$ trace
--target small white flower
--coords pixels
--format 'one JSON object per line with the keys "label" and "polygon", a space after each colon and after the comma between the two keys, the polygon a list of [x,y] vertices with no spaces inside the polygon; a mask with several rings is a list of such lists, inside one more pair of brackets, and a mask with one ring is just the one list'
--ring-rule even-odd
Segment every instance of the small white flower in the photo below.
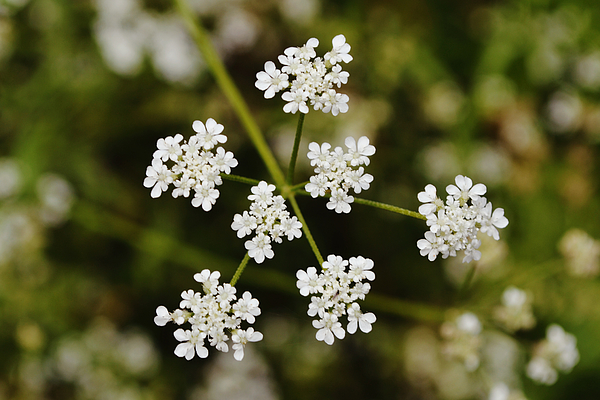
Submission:
{"label": "small white flower", "polygon": [[151,166],[147,167],[146,174],[147,176],[143,182],[144,186],[148,188],[152,187],[151,196],[153,198],[160,197],[161,194],[168,189],[168,185],[172,182],[172,178],[169,169],[162,163],[160,158],[154,158]]}
{"label": "small white flower", "polygon": [[335,189],[331,191],[331,196],[328,203],[326,205],[328,209],[333,210],[338,213],[349,213],[351,210],[350,202],[351,204],[354,200],[353,196],[348,195],[343,189]]}
{"label": "small white flower", "polygon": [[335,315],[326,313],[320,320],[313,320],[312,325],[318,329],[316,335],[316,339],[320,341],[325,341],[328,345],[332,345],[334,341],[334,335],[339,339],[343,339],[345,336],[345,331]]}
{"label": "small white flower", "polygon": [[247,212],[249,211],[244,211],[242,215],[238,214],[235,215],[233,223],[231,224],[231,228],[236,231],[238,238],[242,238],[247,235],[251,234],[253,230],[257,228],[257,218]]}
{"label": "small white flower", "polygon": [[218,190],[213,188],[211,184],[205,181],[200,184],[195,186],[196,193],[192,201],[192,206],[197,207],[201,206],[204,211],[210,211],[215,203],[220,194]]}
{"label": "small white flower", "polygon": [[238,165],[238,161],[234,157],[234,155],[231,151],[227,152],[221,147],[217,148],[217,153],[214,157],[209,160],[209,163],[214,166],[218,167],[220,171],[225,173],[230,174],[232,168],[236,167]]}
{"label": "small white flower", "polygon": [[345,139],[345,145],[349,149],[348,153],[351,165],[356,166],[364,164],[365,165],[369,165],[370,162],[369,157],[375,154],[376,150],[374,146],[370,144],[370,142],[367,136],[363,136],[359,138],[358,143],[353,137],[349,137]]}
{"label": "small white flower", "polygon": [[341,61],[345,63],[352,61],[353,57],[349,54],[348,54],[351,48],[349,44],[346,43],[346,39],[344,35],[341,34],[334,37],[332,41],[333,49],[329,52],[325,54],[324,59],[332,64],[335,64]]}
{"label": "small white flower", "polygon": [[348,278],[353,280],[356,282],[362,281],[364,278],[372,282],[375,278],[375,274],[370,270],[373,268],[374,264],[372,260],[361,256],[353,257],[349,258],[350,270],[348,274]]}
{"label": "small white flower", "polygon": [[201,358],[206,358],[208,355],[208,350],[203,345],[204,334],[197,329],[193,329],[192,331],[180,329],[174,331],[174,335],[177,340],[181,342],[175,349],[175,354],[179,357],[184,357],[188,360],[191,360],[196,353]]}
{"label": "small white flower", "polygon": [[418,193],[417,197],[420,202],[425,203],[420,206],[418,210],[421,215],[427,216],[436,212],[444,206],[443,201],[437,197],[437,190],[435,186],[431,184],[427,184],[424,191]]}
{"label": "small white flower", "polygon": [[278,69],[276,69],[275,64],[271,61],[267,61],[264,65],[265,71],[258,72],[256,75],[257,80],[254,85],[259,89],[264,91],[264,97],[268,99],[274,97],[277,92],[288,87],[289,86],[288,75],[282,72]]}
{"label": "small white flower", "polygon": [[265,258],[270,259],[274,257],[274,253],[271,247],[271,241],[270,237],[262,233],[258,233],[254,238],[250,240],[245,242],[245,247],[248,251],[248,255],[256,261],[254,262],[260,263],[264,262]]}
{"label": "small white flower", "polygon": [[298,280],[296,284],[297,288],[300,289],[300,294],[303,296],[307,296],[310,294],[318,293],[322,286],[322,281],[319,276],[315,267],[310,267],[305,271],[301,270],[297,271],[296,276]]}
{"label": "small white flower", "polygon": [[173,137],[169,136],[163,139],[162,138],[157,141],[157,147],[158,149],[154,152],[153,157],[154,158],[162,159],[163,162],[168,160],[177,161],[178,157],[181,156],[182,152],[181,146],[179,144],[183,138],[182,134],[177,134]]}
{"label": "small white flower", "polygon": [[353,302],[347,311],[349,322],[347,328],[348,333],[353,334],[357,331],[357,327],[360,327],[360,330],[364,333],[369,333],[372,329],[372,325],[376,320],[376,315],[370,312],[363,315],[358,304]]}
{"label": "small white flower", "polygon": [[453,196],[457,200],[463,203],[471,199],[476,199],[481,196],[485,194],[487,190],[486,186],[480,183],[473,186],[473,181],[469,178],[461,175],[457,175],[455,179],[456,186],[454,185],[448,185],[446,189],[449,195]]}
{"label": "small white flower", "polygon": [[306,115],[308,113],[309,109],[306,103],[308,98],[308,94],[302,90],[298,90],[293,93],[291,92],[287,92],[283,93],[282,98],[284,101],[289,102],[283,107],[284,112],[289,113],[295,114],[298,110]]}
{"label": "small white flower", "polygon": [[261,311],[259,307],[259,302],[257,299],[253,298],[250,292],[246,291],[240,299],[234,304],[233,309],[235,313],[235,316],[245,320],[250,323],[254,323],[256,316],[260,315]]}
{"label": "small white flower", "polygon": [[206,150],[209,150],[219,143],[224,143],[227,141],[227,137],[225,135],[221,134],[224,129],[223,125],[217,123],[213,118],[209,118],[206,122],[206,126],[202,121],[197,120],[192,123],[192,128],[197,134],[199,144]]}
{"label": "small white flower", "polygon": [[211,272],[211,271],[205,268],[202,272],[194,274],[194,279],[198,282],[203,284],[203,288],[205,293],[209,294],[214,292],[218,285],[218,281],[220,277],[220,271],[215,271]]}
{"label": "small white flower", "polygon": [[239,361],[243,360],[244,354],[244,348],[247,342],[255,342],[259,341],[263,339],[263,334],[255,330],[250,326],[246,331],[238,329],[232,336],[233,343],[232,348],[234,351],[234,358]]}
{"label": "small white flower", "polygon": [[169,321],[173,321],[171,315],[167,309],[167,308],[163,306],[159,306],[156,310],[156,316],[154,319],[154,323],[159,326],[165,326]]}

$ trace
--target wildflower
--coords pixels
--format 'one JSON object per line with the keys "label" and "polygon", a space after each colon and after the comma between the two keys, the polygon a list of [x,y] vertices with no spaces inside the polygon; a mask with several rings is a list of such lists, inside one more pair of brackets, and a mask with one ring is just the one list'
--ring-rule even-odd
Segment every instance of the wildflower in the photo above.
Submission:
{"label": "wildflower", "polygon": [[[191,126],[196,133],[186,142],[181,134],[158,140],[151,165],[146,170],[146,177],[143,183],[145,187],[152,188],[151,197],[156,198],[168,190],[169,185],[173,184],[174,188],[172,194],[174,198],[181,196],[190,197],[190,191],[193,190],[194,196],[191,202],[194,207],[201,207],[205,211],[210,211],[219,196],[219,192],[215,187],[222,184],[221,173],[230,174],[232,168],[236,167],[238,163],[232,152],[227,152],[221,147],[217,147],[214,154],[212,149],[219,144],[227,142],[227,138],[223,133],[224,127],[210,117],[205,124],[197,119]],[[167,166],[164,162],[172,162],[171,167]]]}
{"label": "wildflower", "polygon": [[480,335],[482,328],[481,324],[476,315],[470,312],[466,312],[461,314],[453,320],[445,322],[441,327],[441,334],[444,341],[442,352],[449,357],[455,358],[462,362],[468,371],[474,371],[479,367],[480,361],[479,351],[481,347],[482,343]]}
{"label": "wildflower", "polygon": [[455,179],[456,185],[448,185],[446,189],[448,194],[445,204],[437,195],[437,189],[429,183],[416,197],[423,203],[419,208],[419,213],[427,218],[426,224],[431,228],[425,234],[425,238],[416,242],[422,256],[427,256],[431,262],[440,254],[444,259],[450,256],[456,256],[458,251],[464,251],[463,263],[481,259],[481,253],[478,249],[482,242],[476,237],[480,231],[499,241],[499,229],[505,228],[509,222],[505,216],[503,208],[492,209],[492,204],[483,196],[487,190],[485,185],[479,183],[474,185],[471,179],[459,174]]}
{"label": "wildflower", "polygon": [[513,332],[522,329],[529,329],[533,327],[536,322],[533,315],[531,303],[532,299],[531,295],[524,291],[513,286],[509,286],[502,294],[502,305],[494,309],[494,318],[509,331]]}
{"label": "wildflower", "polygon": [[235,360],[242,360],[244,355],[243,349],[247,342],[254,342],[262,340],[263,335],[250,327],[245,330],[241,330],[241,322],[245,321],[250,324],[255,323],[255,317],[260,315],[259,301],[246,291],[239,299],[235,298],[236,289],[229,284],[219,285],[220,272],[206,269],[199,273],[195,274],[194,279],[202,284],[203,292],[196,292],[189,290],[182,292],[181,308],[171,313],[163,306],[159,306],[156,311],[155,324],[162,326],[171,321],[181,325],[187,322],[192,326],[188,329],[179,328],[174,333],[175,338],[180,342],[175,349],[175,355],[191,360],[195,355],[201,358],[206,358],[209,353],[205,344],[206,340],[219,351],[228,352],[229,331],[233,344],[234,356]]}
{"label": "wildflower", "polygon": [[346,152],[340,147],[331,150],[331,145],[326,142],[320,145],[315,142],[309,143],[309,150],[307,154],[316,175],[310,176],[309,183],[305,184],[305,189],[314,198],[330,193],[329,201],[326,206],[329,210],[334,210],[338,213],[348,213],[352,210],[350,204],[354,201],[354,197],[348,194],[350,188],[357,194],[364,190],[368,190],[373,179],[372,175],[365,173],[363,165],[368,165],[370,161],[369,157],[373,155],[376,150],[367,137],[363,136],[357,141],[351,137],[345,138]]}
{"label": "wildflower", "polygon": [[558,374],[557,370],[568,373],[579,362],[579,353],[576,346],[577,341],[574,335],[565,332],[563,328],[555,323],[547,327],[546,338],[540,342],[534,347],[532,359],[528,363],[526,370],[527,375],[534,381],[548,385],[554,384],[558,378]]}
{"label": "wildflower", "polygon": [[565,259],[567,270],[572,276],[587,277],[592,277],[597,276],[600,271],[600,241],[596,240],[582,230],[576,229],[571,229],[565,233],[558,245],[559,250]]}
{"label": "wildflower", "polygon": [[[316,339],[332,345],[336,337],[343,340],[346,332],[353,334],[359,329],[366,334],[371,331],[376,318],[373,313],[363,313],[356,300],[363,300],[370,290],[370,284],[361,282],[365,279],[371,281],[375,280],[375,275],[371,270],[373,266],[373,261],[362,256],[352,257],[348,261],[339,256],[329,254],[327,261],[323,262],[322,270],[318,275],[315,267],[309,267],[306,271],[302,270],[297,271],[297,286],[302,296],[313,295],[307,312],[309,316],[319,318],[312,321],[313,326],[317,329]],[[348,323],[345,330],[339,320],[343,315],[347,316]],[[345,270],[349,265],[349,272]]]}
{"label": "wildflower", "polygon": [[281,97],[286,103],[283,108],[286,113],[295,113],[299,111],[305,114],[309,112],[309,104],[315,110],[320,110],[325,113],[331,112],[334,116],[347,112],[349,97],[336,91],[335,87],[340,88],[342,84],[346,84],[350,73],[342,70],[340,62],[349,63],[353,57],[349,54],[350,46],[343,35],[337,35],[332,41],[333,49],[325,54],[324,58],[316,57],[315,47],[320,43],[317,38],[311,38],[301,47],[289,47],[277,58],[282,65],[281,70],[277,69],[275,64],[271,61],[267,61],[264,65],[264,71],[257,72],[255,85],[258,89],[264,91],[264,98],[273,98],[279,91],[284,91]]}
{"label": "wildflower", "polygon": [[252,187],[248,199],[252,201],[249,211],[245,211],[241,214],[236,214],[231,225],[232,230],[236,231],[237,237],[242,238],[255,232],[255,236],[244,243],[250,257],[258,263],[264,262],[265,258],[272,259],[274,255],[271,242],[282,243],[282,237],[287,236],[289,241],[302,236],[302,223],[294,216],[292,217],[286,209],[285,201],[282,196],[273,194],[276,186],[261,180],[258,185]]}

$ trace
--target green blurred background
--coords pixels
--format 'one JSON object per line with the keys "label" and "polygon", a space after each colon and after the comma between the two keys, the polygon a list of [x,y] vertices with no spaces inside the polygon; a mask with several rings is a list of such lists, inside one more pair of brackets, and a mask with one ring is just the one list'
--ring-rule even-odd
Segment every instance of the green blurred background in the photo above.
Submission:
{"label": "green blurred background", "polygon": [[[487,399],[490,386],[501,378],[531,399],[599,399],[600,391],[600,285],[598,280],[600,225],[599,163],[600,123],[600,4],[594,1],[540,0],[488,1],[190,0],[283,166],[288,162],[297,117],[283,113],[281,99],[266,100],[254,86],[255,74],[289,46],[299,46],[312,36],[320,39],[319,55],[323,55],[334,36],[342,32],[352,46],[349,83],[340,90],[350,96],[350,111],[337,117],[312,111],[306,117],[300,158],[312,139],[341,145],[345,137],[367,135],[378,149],[367,170],[376,178],[363,197],[417,210],[416,194],[428,183],[436,184],[440,193],[460,173],[487,184],[489,201],[504,209],[510,222],[498,242],[484,242],[472,287],[459,291],[467,269],[457,260],[428,262],[415,246],[427,228],[423,222],[356,204],[349,216],[327,211],[324,199],[298,198],[321,252],[349,257],[361,254],[374,260],[376,276],[371,292],[407,302],[403,309],[415,311],[413,317],[364,302],[379,317],[371,334],[358,333],[330,346],[315,340],[306,300],[295,289],[295,272],[317,263],[304,238],[275,247],[275,258],[260,265],[250,264],[236,287],[259,298],[262,312],[254,327],[265,334],[240,363],[210,347],[209,358],[189,361],[175,357],[174,326],[158,327],[152,323],[157,305],[177,308],[182,290],[200,289],[191,277],[203,269],[219,270],[227,282],[244,254],[243,243],[230,228],[232,217],[248,207],[248,186],[228,181],[219,188],[222,194],[210,214],[191,206],[189,199],[166,196],[154,200],[142,183],[158,139],[178,133],[190,137],[192,120],[213,118],[222,123],[239,165],[233,173],[268,180],[266,170],[223,94],[216,85],[169,0],[1,0],[0,5],[0,399],[399,399]],[[471,310],[481,318],[487,331],[481,370],[472,374],[440,355],[439,321],[427,317],[429,310]],[[523,372],[532,344],[544,337],[547,324],[558,323],[577,337],[581,361],[551,387],[535,384]],[[537,325],[531,332],[502,334],[488,317],[509,284],[532,292]],[[561,241],[571,229],[580,229],[596,241],[568,243]],[[303,160],[297,170],[297,183],[309,178],[311,171]]]}

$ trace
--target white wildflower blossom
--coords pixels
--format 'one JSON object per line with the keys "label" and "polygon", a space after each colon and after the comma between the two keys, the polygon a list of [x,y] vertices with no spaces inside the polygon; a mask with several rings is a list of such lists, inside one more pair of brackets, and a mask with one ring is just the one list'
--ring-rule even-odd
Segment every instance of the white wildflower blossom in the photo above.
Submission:
{"label": "white wildflower blossom", "polygon": [[[329,254],[327,261],[323,261],[322,270],[319,274],[314,266],[306,269],[297,271],[297,286],[302,296],[313,295],[307,312],[309,316],[319,318],[312,321],[313,326],[317,329],[316,338],[330,345],[333,344],[335,338],[344,339],[346,331],[353,335],[359,327],[362,332],[367,333],[371,331],[376,318],[373,313],[363,313],[356,301],[363,300],[370,289],[370,284],[361,282],[365,280],[374,281],[375,275],[371,270],[373,266],[373,261],[362,256],[352,257],[348,261],[339,256]],[[343,315],[347,316],[348,323],[345,331],[339,320]],[[350,270],[345,271],[348,265]]]}
{"label": "white wildflower blossom", "polygon": [[596,277],[600,272],[600,241],[596,240],[585,232],[579,229],[570,229],[562,237],[558,245],[559,249],[565,260],[567,270],[571,275],[579,277]]}
{"label": "white wildflower blossom", "polygon": [[490,390],[488,400],[527,400],[523,394],[520,390],[511,390],[504,382],[500,382],[493,385]]}
{"label": "white wildflower blossom", "polygon": [[546,338],[535,345],[532,357],[527,366],[526,371],[528,377],[537,382],[542,384],[551,385],[555,383],[558,377],[558,370],[567,373],[579,362],[580,356],[577,347],[577,341],[574,335],[565,332],[563,328],[555,323],[547,327]]}
{"label": "white wildflower blossom", "polygon": [[369,189],[370,185],[374,179],[372,175],[364,172],[364,166],[368,165],[370,161],[369,157],[373,155],[376,150],[367,137],[363,136],[356,141],[352,136],[345,139],[346,153],[340,146],[332,150],[330,144],[326,142],[320,145],[315,142],[310,143],[307,155],[316,174],[310,177],[309,182],[305,186],[305,190],[310,193],[313,198],[330,194],[329,201],[326,206],[329,210],[334,210],[338,213],[348,213],[352,210],[350,204],[354,201],[354,197],[348,194],[350,188],[357,194]]}
{"label": "white wildflower blossom", "polygon": [[295,113],[299,111],[305,114],[309,112],[309,104],[315,110],[320,110],[325,113],[331,112],[335,116],[348,111],[348,105],[349,97],[345,94],[338,93],[335,88],[339,88],[348,81],[349,73],[342,70],[340,62],[349,63],[353,58],[349,55],[350,47],[343,35],[338,35],[332,40],[333,48],[323,58],[317,57],[314,49],[318,46],[319,42],[316,38],[311,38],[301,47],[288,47],[278,59],[282,66],[280,71],[272,61],[267,61],[264,65],[264,71],[257,72],[255,85],[258,89],[264,91],[264,98],[273,98],[277,92],[283,91],[282,98],[286,103],[283,108],[286,113]]}
{"label": "white wildflower blossom", "polygon": [[442,353],[449,357],[454,358],[462,362],[468,371],[474,371],[479,367],[480,361],[480,351],[482,343],[480,334],[482,329],[481,323],[476,315],[470,312],[465,312],[453,319],[442,324],[440,332],[444,342],[442,348]]}
{"label": "white wildflower blossom", "polygon": [[509,222],[505,216],[502,208],[492,209],[492,204],[483,196],[487,189],[484,185],[479,183],[474,185],[471,179],[459,174],[455,179],[456,185],[448,185],[446,189],[448,194],[445,204],[437,195],[437,189],[429,183],[417,196],[418,200],[423,203],[419,208],[419,213],[427,218],[426,224],[431,228],[425,234],[425,238],[416,242],[422,256],[427,256],[431,262],[440,254],[444,259],[450,256],[456,256],[459,251],[464,252],[463,263],[481,259],[481,253],[478,249],[482,242],[476,237],[480,231],[499,241],[499,229],[505,228]]}
{"label": "white wildflower blossom", "polygon": [[281,243],[284,236],[290,241],[302,236],[302,223],[287,211],[284,198],[279,195],[274,195],[275,185],[262,181],[257,185],[252,187],[248,199],[252,201],[249,211],[245,211],[241,214],[236,214],[231,225],[232,230],[236,231],[238,237],[242,238],[255,232],[255,236],[245,242],[245,247],[250,257],[258,263],[262,263],[266,258],[270,259],[274,257],[274,253],[272,249],[272,242]]}
{"label": "white wildflower blossom", "polygon": [[[191,202],[194,207],[201,207],[205,211],[210,211],[221,193],[215,187],[222,184],[221,173],[230,174],[232,168],[236,167],[238,163],[233,154],[219,146],[214,154],[212,149],[220,143],[226,143],[227,137],[222,133],[224,128],[210,117],[205,124],[198,120],[193,122],[192,127],[196,133],[186,142],[181,134],[157,140],[157,149],[154,153],[151,166],[147,167],[145,179],[143,183],[145,187],[152,188],[151,197],[156,198],[168,190],[169,185],[173,184],[174,188],[172,194],[175,199],[180,196],[189,197],[191,191],[195,192]],[[164,162],[172,162],[171,167],[167,166]]]}
{"label": "white wildflower blossom", "polygon": [[523,329],[530,329],[535,325],[536,321],[532,309],[532,295],[524,291],[513,286],[509,286],[502,294],[502,305],[494,308],[494,318],[506,329],[511,332]]}
{"label": "white wildflower blossom", "polygon": [[206,358],[209,353],[205,343],[207,339],[210,345],[223,352],[227,352],[229,348],[228,342],[230,336],[233,343],[234,357],[238,361],[243,359],[244,353],[243,349],[247,342],[254,342],[262,340],[263,335],[250,327],[245,330],[240,329],[242,321],[252,324],[260,313],[259,302],[247,291],[238,299],[235,294],[236,289],[228,284],[219,285],[220,272],[206,269],[199,273],[195,274],[194,279],[203,284],[202,292],[196,292],[189,290],[182,292],[181,308],[171,313],[163,306],[159,306],[156,311],[157,315],[154,319],[155,325],[162,326],[171,321],[181,325],[187,322],[191,325],[189,329],[178,328],[174,333],[175,338],[180,342],[176,347],[174,352],[179,357],[184,357],[189,361],[196,355],[201,358]]}

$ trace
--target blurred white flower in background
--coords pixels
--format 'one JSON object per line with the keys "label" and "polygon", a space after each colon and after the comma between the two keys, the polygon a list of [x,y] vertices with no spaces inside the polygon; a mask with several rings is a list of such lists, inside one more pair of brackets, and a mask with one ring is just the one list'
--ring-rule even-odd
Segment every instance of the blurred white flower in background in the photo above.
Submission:
{"label": "blurred white flower in background", "polygon": [[600,241],[596,240],[580,229],[571,229],[565,233],[559,242],[558,246],[559,250],[565,259],[568,273],[573,276],[584,277],[594,277],[598,275],[600,271]]}
{"label": "blurred white flower in background", "polygon": [[578,129],[583,121],[582,122],[583,110],[583,104],[577,95],[571,91],[566,90],[562,90],[553,94],[551,97],[547,107],[548,118],[550,123],[550,128],[557,133],[564,133]]}
{"label": "blurred white flower in background", "polygon": [[600,51],[596,51],[589,54],[579,57],[576,62],[574,69],[574,78],[577,83],[584,88],[594,90],[600,88]]}
{"label": "blurred white flower in background", "polygon": [[21,185],[21,172],[16,162],[9,158],[2,158],[0,161],[0,200],[11,196],[15,194],[19,189]]}

